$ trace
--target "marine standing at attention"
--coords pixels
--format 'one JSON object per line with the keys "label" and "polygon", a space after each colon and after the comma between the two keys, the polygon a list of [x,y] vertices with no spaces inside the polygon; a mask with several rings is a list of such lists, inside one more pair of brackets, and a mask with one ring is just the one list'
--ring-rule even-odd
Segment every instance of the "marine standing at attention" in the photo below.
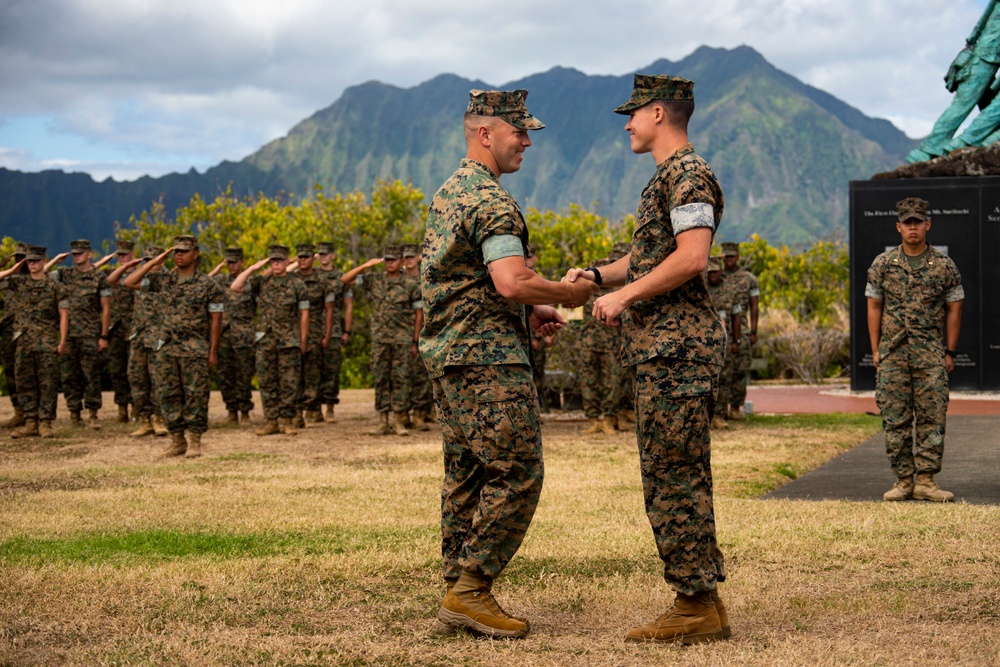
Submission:
{"label": "marine standing at attention", "polygon": [[437,616],[443,623],[495,637],[522,637],[530,631],[528,622],[505,613],[492,595],[493,582],[517,551],[531,522],[542,486],[543,469],[539,406],[531,371],[529,326],[541,335],[553,335],[565,322],[551,306],[538,305],[528,313],[522,304],[584,304],[596,289],[586,280],[576,284],[548,282],[525,265],[528,230],[517,203],[498,181],[502,174],[517,172],[530,141],[528,132],[545,126],[525,108],[526,91],[473,91],[463,122],[468,154],[454,174],[439,188],[430,205],[422,256],[421,286],[427,317],[420,335],[420,349],[431,376],[443,441],[442,538],[443,574],[448,590]]}

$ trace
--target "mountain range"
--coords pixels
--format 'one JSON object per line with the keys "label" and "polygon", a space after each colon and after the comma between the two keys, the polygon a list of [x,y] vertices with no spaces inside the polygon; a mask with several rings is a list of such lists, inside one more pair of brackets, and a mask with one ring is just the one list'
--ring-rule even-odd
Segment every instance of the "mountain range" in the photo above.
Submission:
{"label": "mountain range", "polygon": [[[162,199],[169,213],[187,203],[196,192],[210,200],[231,183],[236,194],[288,192],[307,197],[315,184],[342,192],[369,191],[377,178],[411,182],[429,198],[465,155],[461,121],[470,89],[494,86],[444,73],[411,89],[370,82],[346,89],[337,101],[294,126],[285,137],[272,141],[239,162],[225,161],[201,174],[194,170],[124,182],[95,182],[88,174],[56,172],[26,173],[0,168],[0,228],[5,235],[62,249],[74,238],[110,239],[115,221],[123,223]],[[696,149],[713,166],[726,194],[726,209],[718,239],[743,240],[756,233],[773,242],[800,243],[847,232],[848,183],[902,165],[904,155],[916,144],[887,120],[876,119],[770,65],[755,49],[745,46],[733,49],[702,47],[680,61],[658,60],[639,72],[677,74],[694,80],[697,109],[688,134]],[[633,212],[642,189],[655,169],[650,157],[631,155],[623,117],[610,111],[629,96],[633,77],[589,75],[559,66],[500,87],[528,89],[528,108],[548,126],[532,135],[533,143],[519,172],[504,177],[505,185],[524,207],[560,210],[572,202],[613,217]]]}

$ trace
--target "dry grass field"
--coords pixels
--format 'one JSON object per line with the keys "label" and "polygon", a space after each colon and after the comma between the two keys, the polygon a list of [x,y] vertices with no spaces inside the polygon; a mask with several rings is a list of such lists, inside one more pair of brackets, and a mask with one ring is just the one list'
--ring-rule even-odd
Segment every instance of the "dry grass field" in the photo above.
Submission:
{"label": "dry grass field", "polygon": [[[53,440],[14,441],[0,431],[0,665],[956,665],[1000,665],[1000,507],[960,505],[763,501],[759,496],[878,432],[877,419],[863,416],[761,417],[714,435],[718,535],[728,560],[729,580],[722,587],[735,634],[728,642],[687,647],[624,644],[625,629],[660,614],[670,603],[643,510],[634,435],[581,436],[580,423],[549,419],[544,426],[546,480],[540,506],[523,547],[495,588],[507,610],[532,620],[532,633],[522,641],[488,641],[442,630],[434,618],[444,590],[439,575],[440,436],[437,430],[404,438],[366,436],[374,423],[371,391],[350,391],[341,407],[339,423],[312,427],[296,436],[255,437],[248,429],[212,422],[202,459],[157,461],[166,439],[131,440],[128,425],[107,423],[102,431],[72,430],[60,419]],[[11,415],[9,402],[0,398],[0,419]]]}

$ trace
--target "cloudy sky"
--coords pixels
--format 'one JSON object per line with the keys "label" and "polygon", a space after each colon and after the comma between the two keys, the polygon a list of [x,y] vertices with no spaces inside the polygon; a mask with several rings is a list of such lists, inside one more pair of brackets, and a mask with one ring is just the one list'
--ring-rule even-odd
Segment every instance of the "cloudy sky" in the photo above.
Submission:
{"label": "cloudy sky", "polygon": [[730,48],[745,44],[761,52],[772,64],[876,117],[888,118],[913,138],[925,135],[950,100],[941,78],[987,4],[987,0],[509,0],[489,4],[455,0],[0,0],[0,166],[28,171],[56,168],[123,180],[197,168],[200,172],[224,159],[239,160],[338,98],[345,88],[373,79],[406,88],[446,72],[499,85],[561,65],[591,74],[628,74],[661,58],[680,60],[701,45]]}

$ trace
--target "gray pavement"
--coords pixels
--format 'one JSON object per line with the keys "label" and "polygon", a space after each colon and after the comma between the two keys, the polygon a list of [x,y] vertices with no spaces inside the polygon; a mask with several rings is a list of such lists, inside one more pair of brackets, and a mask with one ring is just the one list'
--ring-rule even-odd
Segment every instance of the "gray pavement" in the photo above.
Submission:
{"label": "gray pavement", "polygon": [[[948,417],[942,472],[934,477],[940,487],[954,493],[956,503],[1000,505],[1000,415],[979,416],[957,415]],[[893,485],[895,478],[889,467],[882,434],[878,434],[847,452],[784,486],[765,495],[765,499],[877,501],[881,501],[882,494]]]}

